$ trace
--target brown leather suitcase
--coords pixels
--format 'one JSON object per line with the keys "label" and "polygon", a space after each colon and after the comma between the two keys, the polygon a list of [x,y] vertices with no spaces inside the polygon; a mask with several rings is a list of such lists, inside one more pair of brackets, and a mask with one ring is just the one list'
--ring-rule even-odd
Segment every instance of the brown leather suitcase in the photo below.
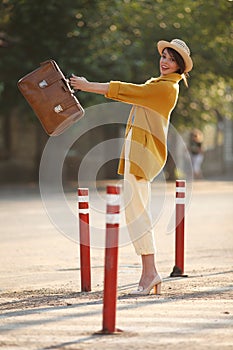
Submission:
{"label": "brown leather suitcase", "polygon": [[40,63],[40,67],[25,76],[18,81],[18,88],[25,98],[37,116],[47,134],[51,136],[59,135],[75,122],[77,122],[84,114],[84,110],[78,100],[74,95],[74,92],[69,85],[67,80],[57,64],[54,60],[50,60]]}

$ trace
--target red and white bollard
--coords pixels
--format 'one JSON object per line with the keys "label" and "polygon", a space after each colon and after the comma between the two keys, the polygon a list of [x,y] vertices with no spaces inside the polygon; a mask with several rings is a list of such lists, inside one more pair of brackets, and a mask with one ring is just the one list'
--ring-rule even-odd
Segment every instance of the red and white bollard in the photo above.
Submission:
{"label": "red and white bollard", "polygon": [[188,275],[183,275],[184,271],[184,243],[185,221],[185,201],[186,185],[186,181],[184,180],[176,180],[176,232],[175,237],[176,235],[175,242],[175,265],[171,274],[169,275],[172,277],[176,277],[180,276],[185,277]]}
{"label": "red and white bollard", "polygon": [[120,212],[120,186],[107,186],[107,194],[106,235],[105,258],[104,286],[103,314],[103,329],[98,333],[104,334],[108,334],[121,332],[122,331],[116,328],[116,311],[117,289],[117,282],[118,260],[118,240],[119,234]]}
{"label": "red and white bollard", "polygon": [[88,188],[78,188],[78,200],[79,222],[80,248],[80,261],[81,283],[81,291],[86,292],[91,291],[91,275],[90,252],[90,240],[89,217],[89,192]]}

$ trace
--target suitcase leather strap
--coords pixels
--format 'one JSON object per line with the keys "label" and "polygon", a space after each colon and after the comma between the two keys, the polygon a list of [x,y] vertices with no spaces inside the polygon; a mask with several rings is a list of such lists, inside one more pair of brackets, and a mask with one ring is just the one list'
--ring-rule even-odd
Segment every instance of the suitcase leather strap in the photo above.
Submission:
{"label": "suitcase leather strap", "polygon": [[58,72],[54,71],[53,73],[49,75],[38,83],[39,87],[43,89],[47,87],[60,80],[61,80],[61,74]]}
{"label": "suitcase leather strap", "polygon": [[74,105],[78,105],[77,101],[74,95],[72,99],[70,98],[65,100],[58,104],[54,107],[54,111],[57,113],[59,113],[73,106]]}

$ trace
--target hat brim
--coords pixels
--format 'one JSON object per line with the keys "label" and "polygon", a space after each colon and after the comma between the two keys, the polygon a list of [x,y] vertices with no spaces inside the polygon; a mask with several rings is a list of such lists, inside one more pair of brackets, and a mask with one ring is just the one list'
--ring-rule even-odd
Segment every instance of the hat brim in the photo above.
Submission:
{"label": "hat brim", "polygon": [[171,48],[178,52],[180,54],[183,59],[185,63],[185,72],[190,72],[193,67],[193,63],[191,57],[183,50],[178,47],[174,44],[170,42],[166,41],[160,41],[156,44],[159,52],[161,56],[163,51],[166,48]]}

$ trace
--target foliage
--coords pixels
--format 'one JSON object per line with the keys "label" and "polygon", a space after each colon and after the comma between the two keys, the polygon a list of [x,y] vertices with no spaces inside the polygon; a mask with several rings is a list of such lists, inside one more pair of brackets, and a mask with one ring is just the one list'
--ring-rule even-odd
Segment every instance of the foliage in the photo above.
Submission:
{"label": "foliage", "polygon": [[[38,66],[40,62],[50,58],[55,59],[67,75],[73,72],[94,81],[122,80],[138,83],[143,82],[151,76],[159,75],[158,66],[159,56],[156,49],[156,42],[161,39],[170,40],[176,37],[180,38],[187,42],[191,48],[194,65],[189,82],[190,86],[188,90],[181,84],[181,92],[178,104],[173,115],[173,123],[181,128],[189,126],[200,126],[204,123],[217,120],[218,115],[230,117],[231,111],[233,80],[231,75],[232,67],[232,42],[233,36],[231,15],[233,2],[228,0],[116,0],[109,1],[101,0],[41,0],[37,2],[26,0],[1,0],[0,15],[0,101],[2,113],[8,113],[10,108],[22,106],[26,106],[16,87],[17,80],[25,74]],[[103,102],[105,98],[95,95],[80,93],[79,98],[85,107],[96,103]]]}

